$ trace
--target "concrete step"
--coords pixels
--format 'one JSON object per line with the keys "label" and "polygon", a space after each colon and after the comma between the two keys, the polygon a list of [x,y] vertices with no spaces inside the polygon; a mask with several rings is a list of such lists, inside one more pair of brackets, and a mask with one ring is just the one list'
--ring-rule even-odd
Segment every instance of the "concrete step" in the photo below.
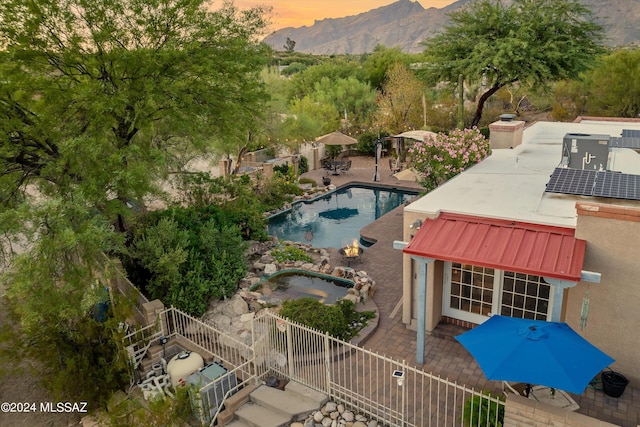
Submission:
{"label": "concrete step", "polygon": [[290,382],[284,390],[266,386],[258,387],[251,395],[251,401],[262,406],[285,414],[291,419],[297,420],[300,416],[305,416],[316,410],[322,405],[321,401],[322,397],[312,393],[313,391],[301,385],[295,386]]}
{"label": "concrete step", "polygon": [[240,421],[251,427],[283,427],[289,424],[291,420],[291,417],[282,412],[271,409],[252,402],[248,402],[236,411],[236,421]]}
{"label": "concrete step", "polygon": [[299,383],[290,381],[283,390],[276,388],[262,385],[251,391],[249,401],[235,411],[235,419],[229,422],[225,427],[275,427],[288,426],[293,421],[301,420],[314,411],[318,410],[322,405],[328,401],[328,396],[324,394],[311,389]]}
{"label": "concrete step", "polygon": [[318,391],[314,390],[299,383],[294,381],[291,381],[286,384],[285,389],[287,391],[296,393],[316,403],[318,408],[323,405],[329,400],[327,395]]}

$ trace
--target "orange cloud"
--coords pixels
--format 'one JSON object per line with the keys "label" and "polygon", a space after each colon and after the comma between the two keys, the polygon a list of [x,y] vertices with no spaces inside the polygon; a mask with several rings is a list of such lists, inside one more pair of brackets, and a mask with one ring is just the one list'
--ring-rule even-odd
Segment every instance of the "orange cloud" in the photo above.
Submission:
{"label": "orange cloud", "polygon": [[[339,18],[359,14],[380,7],[394,3],[394,0],[360,0],[356,1],[340,0],[268,0],[264,1],[244,0],[236,0],[235,5],[242,9],[253,7],[259,5],[265,5],[273,7],[273,30],[288,27],[297,27],[313,25],[314,21],[329,18]],[[452,3],[456,0],[422,0],[418,2],[425,8],[433,7],[440,8]]]}

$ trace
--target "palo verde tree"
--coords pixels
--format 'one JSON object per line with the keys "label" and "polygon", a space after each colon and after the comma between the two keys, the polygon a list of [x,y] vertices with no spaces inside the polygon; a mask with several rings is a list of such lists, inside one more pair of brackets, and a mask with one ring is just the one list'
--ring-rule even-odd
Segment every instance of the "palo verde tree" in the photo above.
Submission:
{"label": "palo verde tree", "polygon": [[385,83],[383,85],[382,93],[379,97],[378,104],[379,108],[374,119],[378,128],[385,129],[398,133],[423,127],[423,98],[425,91],[424,85],[407,66],[401,63],[396,63],[387,70]]}
{"label": "palo verde tree", "polygon": [[432,76],[436,79],[456,82],[460,74],[468,80],[486,79],[488,89],[480,96],[471,126],[478,125],[482,116],[483,107],[487,99],[503,87],[517,82],[534,87],[542,87],[555,80],[573,78],[591,66],[596,55],[602,52],[603,29],[593,21],[591,11],[578,0],[514,0],[509,6],[500,1],[482,0],[472,3],[450,14],[451,24],[445,27],[444,32],[424,42]]}
{"label": "palo verde tree", "polygon": [[588,91],[586,98],[587,107],[591,114],[635,118],[640,116],[640,50],[634,49],[622,49],[602,58],[597,67],[586,73],[585,80]]}
{"label": "palo verde tree", "polygon": [[[257,38],[266,26],[264,9],[240,10],[227,1],[216,11],[205,0],[5,0],[0,2],[0,207],[0,232],[7,268],[2,278],[7,286],[7,294],[35,354],[51,372],[59,372],[71,381],[58,383],[60,392],[73,392],[76,399],[96,401],[118,384],[104,385],[95,375],[112,376],[92,367],[85,357],[89,347],[117,335],[94,321],[88,313],[100,297],[94,288],[104,253],[120,251],[128,221],[147,196],[159,193],[158,183],[171,171],[178,171],[192,153],[209,150],[212,141],[246,133],[260,114],[265,94],[257,74],[266,59]],[[73,379],[84,378],[93,389],[73,389]],[[108,353],[94,356],[109,367]],[[115,339],[105,344],[113,347]]]}

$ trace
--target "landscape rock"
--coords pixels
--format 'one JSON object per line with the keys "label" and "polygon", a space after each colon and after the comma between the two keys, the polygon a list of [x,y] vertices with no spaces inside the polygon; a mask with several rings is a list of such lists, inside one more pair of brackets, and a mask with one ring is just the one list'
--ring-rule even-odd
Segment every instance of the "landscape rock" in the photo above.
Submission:
{"label": "landscape rock", "polygon": [[309,415],[305,420],[304,427],[316,427],[320,426],[325,427],[378,427],[378,422],[375,420],[369,420],[364,414],[354,414],[354,412],[348,409],[342,404],[338,404],[332,401],[328,401],[323,407]]}

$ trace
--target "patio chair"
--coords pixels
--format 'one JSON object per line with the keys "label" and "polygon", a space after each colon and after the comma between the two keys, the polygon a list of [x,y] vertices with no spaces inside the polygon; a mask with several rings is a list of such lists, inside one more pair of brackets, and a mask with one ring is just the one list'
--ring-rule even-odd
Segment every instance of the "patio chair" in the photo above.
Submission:
{"label": "patio chair", "polygon": [[349,159],[341,168],[340,170],[343,174],[349,171],[351,167],[352,163],[351,159],[350,161]]}
{"label": "patio chair", "polygon": [[390,158],[389,161],[389,166],[392,174],[394,174],[401,171],[401,166],[400,161],[393,158]]}

